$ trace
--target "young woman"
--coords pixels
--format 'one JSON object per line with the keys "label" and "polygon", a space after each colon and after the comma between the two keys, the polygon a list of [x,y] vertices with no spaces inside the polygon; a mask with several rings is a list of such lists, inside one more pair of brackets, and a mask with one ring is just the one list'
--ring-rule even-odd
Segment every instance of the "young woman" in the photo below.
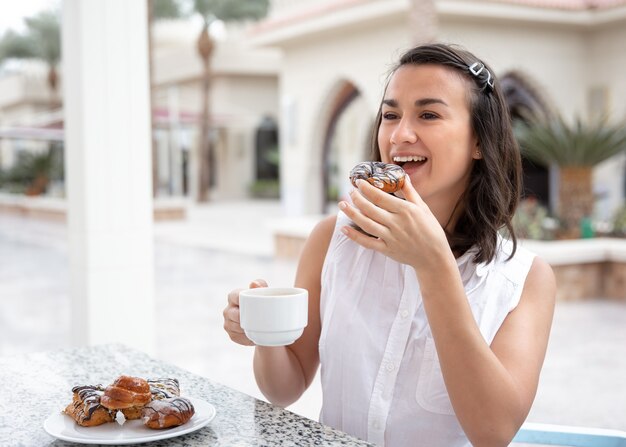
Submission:
{"label": "young woman", "polygon": [[[375,158],[402,166],[409,177],[401,191],[401,198],[383,192],[361,180],[351,195],[351,203],[341,201],[339,214],[320,222],[308,239],[297,270],[295,285],[309,290],[309,323],[300,339],[288,347],[255,347],[254,370],[259,388],[270,401],[284,407],[296,401],[309,386],[320,363],[323,395],[321,422],[377,444],[392,446],[507,446],[530,411],[547,345],[555,301],[555,281],[550,266],[517,244],[511,223],[520,192],[521,163],[505,101],[491,69],[469,52],[440,43],[415,47],[402,56],[387,84],[378,116],[374,142]],[[235,342],[251,346],[239,324],[238,289],[230,293],[224,315],[224,328]],[[267,286],[262,280],[256,280],[251,287]],[[352,221],[370,235],[354,230]],[[501,229],[508,229],[508,239],[499,235]]]}

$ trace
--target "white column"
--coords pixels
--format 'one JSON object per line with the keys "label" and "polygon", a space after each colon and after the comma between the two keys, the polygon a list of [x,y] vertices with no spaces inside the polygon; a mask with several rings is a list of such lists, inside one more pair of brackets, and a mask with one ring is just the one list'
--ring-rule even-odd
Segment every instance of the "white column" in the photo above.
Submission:
{"label": "white column", "polygon": [[63,0],[62,36],[64,91],[66,168],[72,309],[73,343],[78,345],[120,342],[150,353],[154,351],[155,334],[154,315],[154,283],[149,106],[149,91],[146,1],[108,0]]}

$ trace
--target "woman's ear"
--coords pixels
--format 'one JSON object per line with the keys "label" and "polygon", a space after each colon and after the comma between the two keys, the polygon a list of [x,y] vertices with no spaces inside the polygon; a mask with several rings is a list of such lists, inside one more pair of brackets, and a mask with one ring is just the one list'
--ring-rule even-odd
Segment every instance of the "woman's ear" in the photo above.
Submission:
{"label": "woman's ear", "polygon": [[472,158],[475,159],[481,159],[483,158],[482,153],[479,146],[478,142],[477,142],[474,148],[474,150],[472,154]]}

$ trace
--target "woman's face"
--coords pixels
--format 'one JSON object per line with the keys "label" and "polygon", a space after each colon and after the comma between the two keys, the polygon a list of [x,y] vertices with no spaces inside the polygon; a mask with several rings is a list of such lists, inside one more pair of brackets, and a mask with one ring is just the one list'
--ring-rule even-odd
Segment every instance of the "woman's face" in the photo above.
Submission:
{"label": "woman's face", "polygon": [[401,165],[410,177],[413,185],[424,200],[438,217],[446,219],[468,185],[473,159],[479,158],[477,142],[470,125],[469,95],[467,81],[452,70],[438,65],[405,65],[396,70],[389,82],[382,104],[382,119],[378,134],[378,140],[382,161]]}

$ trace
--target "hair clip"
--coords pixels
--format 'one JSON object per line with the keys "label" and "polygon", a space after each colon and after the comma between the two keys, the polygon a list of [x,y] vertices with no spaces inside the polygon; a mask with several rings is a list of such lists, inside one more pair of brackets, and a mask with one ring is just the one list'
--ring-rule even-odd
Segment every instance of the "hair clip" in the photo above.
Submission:
{"label": "hair clip", "polygon": [[491,89],[494,89],[494,80],[489,70],[486,69],[484,64],[480,62],[475,62],[470,66],[468,67],[470,72],[475,76],[479,78],[480,73],[484,70],[485,70],[487,74],[487,78],[486,83]]}

